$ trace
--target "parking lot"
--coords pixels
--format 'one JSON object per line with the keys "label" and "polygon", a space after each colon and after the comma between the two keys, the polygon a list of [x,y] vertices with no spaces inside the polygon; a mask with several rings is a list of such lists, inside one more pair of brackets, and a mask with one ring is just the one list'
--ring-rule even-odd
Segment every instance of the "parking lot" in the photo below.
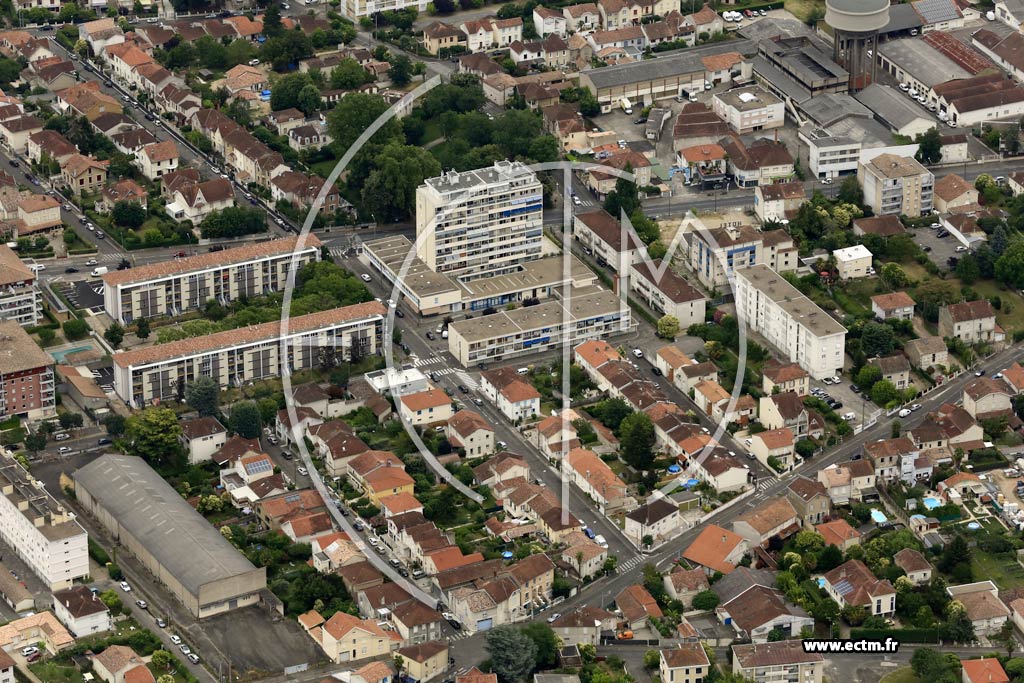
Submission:
{"label": "parking lot", "polygon": [[939,237],[940,229],[933,229],[926,227],[911,229],[913,239],[928,255],[931,260],[941,269],[950,269],[949,258],[961,256],[966,251],[965,247],[959,252],[955,251],[961,244],[952,234],[948,234],[944,237]]}
{"label": "parking lot", "polygon": [[[866,415],[870,415],[878,408],[875,404],[861,394],[853,391],[851,383],[844,380],[837,384],[827,384],[823,382],[812,380],[811,389],[819,389],[843,405],[834,409],[840,416],[852,412],[856,414],[855,419],[849,421],[851,425],[863,424]],[[819,394],[819,398],[825,399]]]}
{"label": "parking lot", "polygon": [[92,280],[63,283],[57,285],[58,290],[75,309],[86,309],[96,313],[103,310],[103,282],[97,278]]}

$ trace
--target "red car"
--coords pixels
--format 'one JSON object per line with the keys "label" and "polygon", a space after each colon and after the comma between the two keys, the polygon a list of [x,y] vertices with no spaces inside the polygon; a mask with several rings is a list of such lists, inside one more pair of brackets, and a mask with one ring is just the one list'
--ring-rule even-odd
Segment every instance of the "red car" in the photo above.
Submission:
{"label": "red car", "polygon": [[176,256],[180,258],[184,257],[186,256],[186,252],[184,251],[179,251]]}

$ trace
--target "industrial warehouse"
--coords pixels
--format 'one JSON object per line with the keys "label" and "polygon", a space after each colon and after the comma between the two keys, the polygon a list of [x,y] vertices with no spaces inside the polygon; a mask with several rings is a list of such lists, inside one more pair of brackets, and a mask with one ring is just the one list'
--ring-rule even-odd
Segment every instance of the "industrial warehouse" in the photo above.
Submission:
{"label": "industrial warehouse", "polygon": [[94,517],[199,619],[258,603],[260,591],[266,587],[265,569],[255,567],[228,542],[222,535],[183,500],[180,495],[139,457],[107,454],[78,470],[74,475],[77,502]]}

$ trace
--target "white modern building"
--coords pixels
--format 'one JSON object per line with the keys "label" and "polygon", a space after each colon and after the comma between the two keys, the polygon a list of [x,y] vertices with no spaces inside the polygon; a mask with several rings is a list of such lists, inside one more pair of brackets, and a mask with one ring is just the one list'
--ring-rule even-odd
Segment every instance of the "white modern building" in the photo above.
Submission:
{"label": "white modern building", "polygon": [[746,680],[752,680],[761,683],[779,683],[791,681],[803,683],[822,683],[825,665],[824,658],[820,653],[805,653],[801,639],[783,641],[738,645],[733,648],[732,663],[732,672]]}
{"label": "white modern building", "polygon": [[846,329],[777,273],[764,264],[735,271],[735,302],[739,318],[761,335],[789,361],[797,363],[816,380],[835,375],[843,368]]}
{"label": "white modern building", "polygon": [[52,591],[70,587],[75,580],[89,576],[87,533],[68,510],[47,493],[41,482],[37,480],[16,461],[0,448],[0,485],[3,494],[0,498],[0,538],[39,578]]}
{"label": "white modern building", "polygon": [[562,343],[574,346],[589,339],[604,338],[636,330],[636,323],[632,321],[630,308],[613,293],[605,289],[590,293],[573,295],[568,302],[549,302],[471,319],[457,321],[449,325],[449,351],[464,367],[483,362],[495,362],[523,355],[542,352],[560,347]]}
{"label": "white modern building", "polygon": [[181,259],[173,259],[129,269],[112,271],[103,275],[105,312],[125,325],[136,319],[158,316],[176,316],[186,311],[200,309],[210,300],[226,303],[242,297],[259,296],[284,289],[290,271],[319,260],[321,243],[316,236],[308,234],[299,245],[300,237],[291,237],[265,242],[259,242],[217,252],[205,253]]}
{"label": "white modern building", "polygon": [[537,175],[520,162],[498,161],[491,167],[465,172],[452,171],[426,181],[416,192],[417,256],[433,271],[450,274],[467,281],[516,271],[520,263],[541,257],[543,234],[543,189]]}
{"label": "white modern building", "polygon": [[748,86],[716,94],[712,99],[713,110],[720,117],[737,133],[741,135],[782,127],[785,119],[785,107],[782,100],[758,86]]}
{"label": "white modern building", "polygon": [[42,303],[41,294],[38,288],[36,274],[25,265],[9,247],[0,243],[0,320],[12,320],[23,326],[33,326],[37,324],[41,315]]}
{"label": "white modern building", "polygon": [[840,279],[844,280],[861,278],[867,276],[872,267],[872,254],[862,243],[845,248],[837,249],[832,252]]}
{"label": "white modern building", "polygon": [[222,389],[269,377],[281,377],[288,369],[292,371],[319,366],[325,353],[345,359],[379,353],[385,309],[381,303],[372,301],[291,318],[286,322],[276,321],[114,354],[113,359],[115,393],[129,405],[140,408],[151,403],[178,397],[188,383],[202,375],[213,377]]}

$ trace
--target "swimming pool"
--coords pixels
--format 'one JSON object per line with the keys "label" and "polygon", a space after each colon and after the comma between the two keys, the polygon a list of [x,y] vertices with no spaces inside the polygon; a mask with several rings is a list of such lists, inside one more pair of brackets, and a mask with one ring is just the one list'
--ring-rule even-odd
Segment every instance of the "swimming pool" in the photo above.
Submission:
{"label": "swimming pool", "polygon": [[93,350],[93,348],[91,345],[83,346],[49,352],[57,363],[63,364],[67,355],[83,351]]}
{"label": "swimming pool", "polygon": [[871,518],[874,523],[879,524],[885,523],[887,521],[887,517],[880,511],[876,509],[872,508],[871,511]]}
{"label": "swimming pool", "polygon": [[923,500],[923,504],[926,509],[931,510],[941,506],[941,502],[938,498],[932,497],[925,497]]}

